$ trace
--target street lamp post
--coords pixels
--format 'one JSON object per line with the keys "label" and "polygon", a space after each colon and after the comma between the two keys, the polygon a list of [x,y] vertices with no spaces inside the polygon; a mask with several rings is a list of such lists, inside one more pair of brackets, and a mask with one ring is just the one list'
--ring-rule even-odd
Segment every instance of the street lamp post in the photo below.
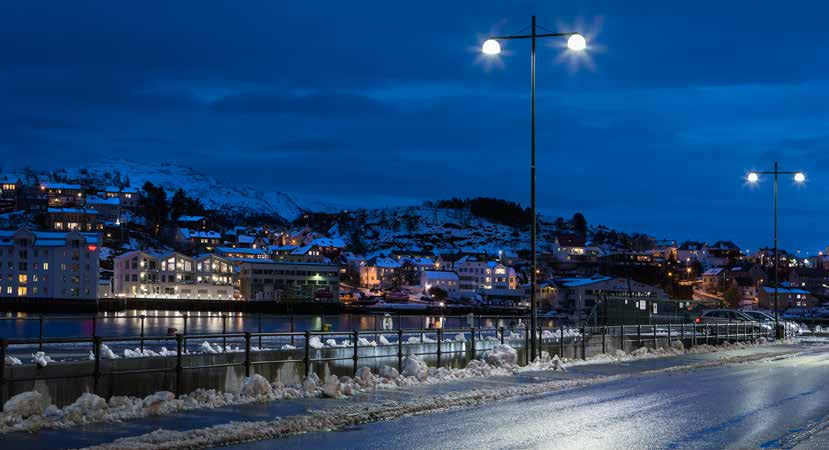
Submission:
{"label": "street lamp post", "polygon": [[779,170],[777,161],[774,161],[774,171],[750,172],[747,177],[747,181],[751,183],[757,183],[759,180],[759,175],[773,175],[774,219],[774,247],[773,251],[774,259],[774,305],[775,337],[781,338],[779,326],[779,309],[778,298],[779,278],[778,243],[778,181],[779,175],[793,175],[794,182],[801,183],[805,182],[805,176],[803,172],[781,171]]}
{"label": "street lamp post", "polygon": [[537,39],[551,37],[567,37],[567,48],[574,51],[583,51],[586,47],[585,38],[580,34],[574,32],[558,33],[549,33],[537,34],[536,16],[532,15],[531,30],[530,35],[494,36],[489,38],[482,44],[482,52],[487,55],[497,55],[501,51],[499,41],[505,40],[526,39],[531,39],[531,162],[530,166],[531,190],[531,212],[532,216],[531,237],[531,255],[532,262],[530,304],[531,308],[530,327],[531,331],[530,350],[533,361],[540,350],[537,340],[537,301],[536,297],[537,281],[537,232],[536,189],[536,125],[535,111],[536,97],[535,93],[536,43]]}

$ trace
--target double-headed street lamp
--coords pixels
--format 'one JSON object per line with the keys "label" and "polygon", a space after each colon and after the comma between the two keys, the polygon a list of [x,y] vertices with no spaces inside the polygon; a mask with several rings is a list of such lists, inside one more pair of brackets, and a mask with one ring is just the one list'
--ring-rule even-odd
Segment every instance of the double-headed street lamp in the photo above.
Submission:
{"label": "double-headed street lamp", "polygon": [[774,197],[774,270],[774,309],[775,329],[776,337],[781,338],[779,326],[778,296],[779,278],[778,245],[778,181],[779,175],[793,175],[793,180],[797,183],[802,183],[806,180],[803,172],[780,171],[778,168],[778,162],[774,161],[774,171],[750,172],[747,176],[748,183],[757,183],[759,180],[759,175],[773,175],[774,187],[773,185]]}
{"label": "double-headed street lamp", "polygon": [[531,273],[531,292],[530,296],[531,310],[531,329],[530,352],[534,361],[540,348],[537,344],[537,302],[536,298],[537,280],[537,250],[536,240],[537,236],[536,201],[536,157],[535,144],[536,140],[535,109],[535,68],[536,40],[540,38],[555,37],[567,37],[567,48],[572,51],[584,51],[587,47],[586,40],[582,35],[574,32],[560,33],[550,33],[538,34],[536,27],[536,16],[532,16],[531,31],[530,35],[495,36],[488,39],[482,44],[482,52],[487,55],[498,55],[501,50],[499,41],[503,40],[526,39],[531,39],[531,171],[531,208],[532,220],[531,243],[532,264]]}

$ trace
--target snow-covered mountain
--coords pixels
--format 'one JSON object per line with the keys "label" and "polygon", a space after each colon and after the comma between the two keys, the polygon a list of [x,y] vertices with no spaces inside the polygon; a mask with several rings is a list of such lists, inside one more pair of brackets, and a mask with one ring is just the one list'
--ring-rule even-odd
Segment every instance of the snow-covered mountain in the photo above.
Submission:
{"label": "snow-covered mountain", "polygon": [[84,169],[94,178],[112,177],[115,173],[119,173],[122,179],[128,178],[131,186],[140,188],[147,181],[165,188],[170,195],[178,188],[184,189],[189,196],[200,199],[208,209],[231,210],[242,213],[275,214],[289,221],[293,221],[305,210],[288,194],[281,192],[264,192],[250,186],[238,185],[229,185],[188,167],[171,163],[151,164],[123,160],[110,162],[96,162],[82,168],[66,169],[67,175],[71,177],[79,176],[82,169]]}

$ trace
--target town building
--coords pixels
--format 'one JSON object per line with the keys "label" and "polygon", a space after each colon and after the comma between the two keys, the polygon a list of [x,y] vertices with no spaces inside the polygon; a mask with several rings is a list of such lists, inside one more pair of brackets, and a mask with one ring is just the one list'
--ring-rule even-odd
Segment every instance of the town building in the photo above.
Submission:
{"label": "town building", "polygon": [[90,209],[79,207],[49,207],[47,210],[48,220],[50,227],[55,230],[64,231],[75,230],[84,231],[103,230],[103,223],[98,218],[98,210]]}
{"label": "town building", "polygon": [[239,285],[242,298],[249,300],[268,300],[272,301],[287,300],[302,300],[337,301],[339,297],[339,270],[338,265],[300,262],[291,262],[267,260],[257,261],[240,261],[239,268]]}
{"label": "town building", "polygon": [[562,309],[574,312],[583,318],[589,314],[599,301],[606,300],[616,300],[626,302],[631,301],[664,299],[669,298],[661,288],[621,277],[610,277],[597,275],[589,278],[561,278],[553,280],[557,288],[556,297],[553,305],[555,309]]}
{"label": "town building", "polygon": [[215,247],[214,253],[222,257],[231,259],[269,259],[269,256],[264,248],[244,248],[222,247]]}
{"label": "town building", "polygon": [[735,263],[742,259],[743,256],[742,251],[737,245],[730,241],[718,241],[713,244],[707,245],[703,247],[703,263],[709,266],[718,267],[724,267]]}
{"label": "town building", "polygon": [[215,231],[203,230],[196,230],[185,228],[177,228],[175,236],[175,240],[179,247],[189,250],[198,249],[200,250],[211,251],[219,245],[221,241],[221,234]]}
{"label": "town building", "polygon": [[704,259],[704,250],[705,244],[701,242],[689,241],[685,241],[675,250],[675,257],[678,262],[688,264],[692,262],[702,262]]}
{"label": "town building", "polygon": [[123,187],[109,186],[100,192],[100,196],[109,199],[117,198],[121,207],[128,208],[136,208],[140,206],[141,202],[141,194],[139,188],[127,187]]}
{"label": "town building", "polygon": [[81,233],[77,231],[61,232],[32,231],[27,228],[21,228],[15,231],[11,230],[0,231],[0,297],[73,299],[88,300],[96,300],[98,295],[99,263],[99,235],[90,233]]}
{"label": "town building", "polygon": [[114,292],[116,296],[135,298],[167,298],[174,299],[229,300],[234,298],[235,276],[233,265],[227,259],[211,254],[190,257],[176,252],[161,255],[157,255],[141,251],[131,251],[114,258]]}
{"label": "town building", "polygon": [[[788,287],[778,287],[778,306],[780,311],[790,308],[796,307],[807,308],[816,306],[817,302],[814,296],[808,291],[804,289]],[[774,287],[768,286],[764,286],[759,292],[759,306],[764,309],[774,309]]]}
{"label": "town building", "polygon": [[420,284],[423,286],[424,292],[428,294],[432,288],[439,288],[446,292],[447,296],[450,298],[458,298],[459,292],[459,278],[456,272],[449,271],[427,270],[421,274]]}
{"label": "town building", "polygon": [[591,263],[596,262],[601,250],[597,247],[588,245],[584,236],[573,234],[561,234],[556,237],[554,244],[554,250],[557,260],[562,263]]}
{"label": "town building", "polygon": [[360,285],[363,287],[389,287],[395,284],[394,279],[395,272],[400,269],[401,265],[397,260],[389,257],[377,256],[360,265],[359,270]]}
{"label": "town building", "polygon": [[48,207],[53,208],[75,208],[84,206],[84,196],[82,188],[80,184],[57,183],[45,183],[41,185],[41,190],[46,193]]}

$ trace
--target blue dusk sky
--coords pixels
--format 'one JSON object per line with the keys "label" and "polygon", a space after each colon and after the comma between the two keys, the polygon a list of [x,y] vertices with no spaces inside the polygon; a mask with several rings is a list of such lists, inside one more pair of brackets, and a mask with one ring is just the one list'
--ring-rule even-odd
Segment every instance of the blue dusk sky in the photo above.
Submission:
{"label": "blue dusk sky", "polygon": [[489,195],[529,203],[529,41],[508,41],[497,60],[483,59],[478,49],[488,34],[512,34],[528,26],[533,13],[547,30],[583,32],[589,39],[588,57],[571,58],[558,40],[540,41],[538,53],[538,182],[540,211],[553,216],[583,211],[589,222],[676,239],[733,240],[746,249],[771,244],[772,185],[767,178],[755,187],[743,182],[747,170],[769,170],[777,158],[785,170],[804,170],[808,183],[796,187],[788,177],[781,180],[781,247],[813,253],[829,244],[823,229],[827,205],[829,124],[829,34],[824,26],[829,6],[822,2],[736,1],[418,1],[61,2],[5,1],[0,5],[0,155],[3,168],[81,166],[88,160],[124,159],[179,162],[231,183],[243,183],[349,207],[416,204],[427,199]]}

